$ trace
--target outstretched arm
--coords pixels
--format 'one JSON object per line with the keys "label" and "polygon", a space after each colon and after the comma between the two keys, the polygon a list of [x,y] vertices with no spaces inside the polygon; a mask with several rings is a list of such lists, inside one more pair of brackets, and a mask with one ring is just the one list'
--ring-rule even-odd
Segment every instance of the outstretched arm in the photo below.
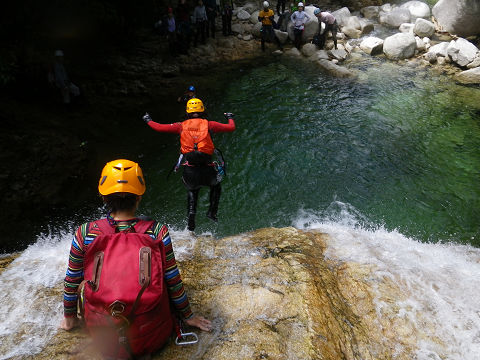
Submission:
{"label": "outstretched arm", "polygon": [[164,124],[157,123],[153,121],[149,121],[148,124],[150,127],[156,131],[160,132],[173,133],[180,134],[182,129],[181,124],[182,123]]}

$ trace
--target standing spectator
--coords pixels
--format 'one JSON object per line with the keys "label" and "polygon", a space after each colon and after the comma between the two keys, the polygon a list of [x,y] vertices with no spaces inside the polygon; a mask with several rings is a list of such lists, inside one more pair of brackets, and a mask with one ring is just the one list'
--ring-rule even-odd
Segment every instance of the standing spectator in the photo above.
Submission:
{"label": "standing spectator", "polygon": [[[317,35],[319,40],[318,46],[322,50],[325,45],[328,31],[331,31],[335,49],[337,49],[337,33],[338,27],[336,19],[332,14],[325,11],[323,12],[318,8],[314,10],[314,15],[318,18],[319,24],[319,30]],[[321,23],[325,23],[325,31],[321,35],[321,28],[322,30]]]}
{"label": "standing spectator", "polygon": [[173,13],[173,9],[169,7],[167,11],[167,17],[166,21],[167,31],[167,39],[168,41],[170,54],[173,56],[177,56],[177,31],[176,20]]}
{"label": "standing spectator", "polygon": [[[285,10],[286,0],[277,0],[277,4],[276,8],[277,10],[277,14],[279,15],[285,12]],[[280,7],[282,7],[282,11],[280,13]]]}
{"label": "standing spectator", "polygon": [[198,41],[198,37],[201,36],[202,45],[203,44],[205,44],[205,28],[207,20],[207,16],[205,7],[202,0],[198,0],[198,5],[195,7],[193,15],[193,21],[195,25],[196,30],[194,42],[194,46],[197,46]]}
{"label": "standing spectator", "polygon": [[64,54],[62,50],[56,50],[54,54],[55,59],[54,60],[53,68],[49,74],[49,82],[59,88],[61,92],[64,104],[70,104],[71,100],[70,93],[74,96],[80,96],[80,89],[74,84],[70,80],[66,70],[64,66]]}
{"label": "standing spectator", "polygon": [[186,2],[186,0],[180,0],[179,4],[178,4],[176,12],[177,24],[177,35],[181,53],[187,53],[191,40],[191,32],[192,32],[190,20],[190,6]]}
{"label": "standing spectator", "polygon": [[304,29],[304,24],[310,20],[310,18],[308,14],[304,11],[304,6],[303,2],[299,2],[298,5],[298,10],[293,13],[291,17],[291,21],[293,22],[294,26],[294,35],[295,39],[294,42],[297,49],[300,49],[300,46],[302,41],[302,37]]}
{"label": "standing spectator", "polygon": [[215,39],[215,22],[217,14],[217,7],[216,0],[205,0],[207,19],[206,36],[209,37],[209,32],[211,32],[211,37]]}
{"label": "standing spectator", "polygon": [[281,51],[283,50],[282,46],[279,40],[276,36],[274,32],[273,26],[274,18],[274,10],[269,9],[269,5],[268,1],[263,1],[263,10],[259,11],[258,20],[262,23],[261,34],[261,47],[262,51],[265,51],[265,40],[271,41],[273,39]]}
{"label": "standing spectator", "polygon": [[220,0],[221,11],[222,17],[222,32],[224,36],[231,35],[233,34],[231,28],[232,17],[233,9],[233,0]]}

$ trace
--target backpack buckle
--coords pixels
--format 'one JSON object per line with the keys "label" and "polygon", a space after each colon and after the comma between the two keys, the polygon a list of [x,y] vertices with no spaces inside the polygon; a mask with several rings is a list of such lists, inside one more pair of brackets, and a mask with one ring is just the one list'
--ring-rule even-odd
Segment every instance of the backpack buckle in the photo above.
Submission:
{"label": "backpack buckle", "polygon": [[185,345],[189,345],[198,343],[199,340],[197,334],[193,332],[183,333],[180,329],[180,336],[177,336],[175,340],[175,344],[181,346]]}

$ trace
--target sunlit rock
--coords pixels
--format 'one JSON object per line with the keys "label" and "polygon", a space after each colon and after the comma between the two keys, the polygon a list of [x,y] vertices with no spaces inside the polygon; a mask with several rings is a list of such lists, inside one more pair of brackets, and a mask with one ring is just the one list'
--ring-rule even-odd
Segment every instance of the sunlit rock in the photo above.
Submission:
{"label": "sunlit rock", "polygon": [[473,0],[440,0],[433,6],[432,13],[441,29],[453,34],[465,37],[480,34],[480,2]]}
{"label": "sunlit rock", "polygon": [[466,66],[474,60],[479,50],[477,47],[467,40],[462,38],[458,38],[457,40],[452,40],[449,44],[447,48],[447,53],[450,58],[457,64],[462,67]]}
{"label": "sunlit rock", "polygon": [[394,60],[398,60],[405,59],[409,58],[413,56],[416,48],[416,42],[415,37],[411,34],[399,33],[386,38],[383,45],[383,51],[388,58]]}
{"label": "sunlit rock", "polygon": [[427,20],[422,18],[418,18],[415,22],[414,28],[413,30],[415,34],[421,37],[430,37],[434,34],[435,30],[435,25],[431,22]]}

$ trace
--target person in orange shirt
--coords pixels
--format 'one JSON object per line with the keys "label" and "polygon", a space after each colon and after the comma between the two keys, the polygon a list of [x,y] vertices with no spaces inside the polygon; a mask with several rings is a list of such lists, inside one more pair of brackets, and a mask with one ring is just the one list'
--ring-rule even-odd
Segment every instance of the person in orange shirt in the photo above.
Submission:
{"label": "person in orange shirt", "polygon": [[271,41],[275,41],[280,50],[284,50],[278,38],[275,34],[273,27],[274,21],[274,12],[271,8],[270,10],[268,1],[263,1],[263,10],[259,11],[258,20],[262,23],[261,36],[261,47],[262,51],[265,51],[265,40]]}

